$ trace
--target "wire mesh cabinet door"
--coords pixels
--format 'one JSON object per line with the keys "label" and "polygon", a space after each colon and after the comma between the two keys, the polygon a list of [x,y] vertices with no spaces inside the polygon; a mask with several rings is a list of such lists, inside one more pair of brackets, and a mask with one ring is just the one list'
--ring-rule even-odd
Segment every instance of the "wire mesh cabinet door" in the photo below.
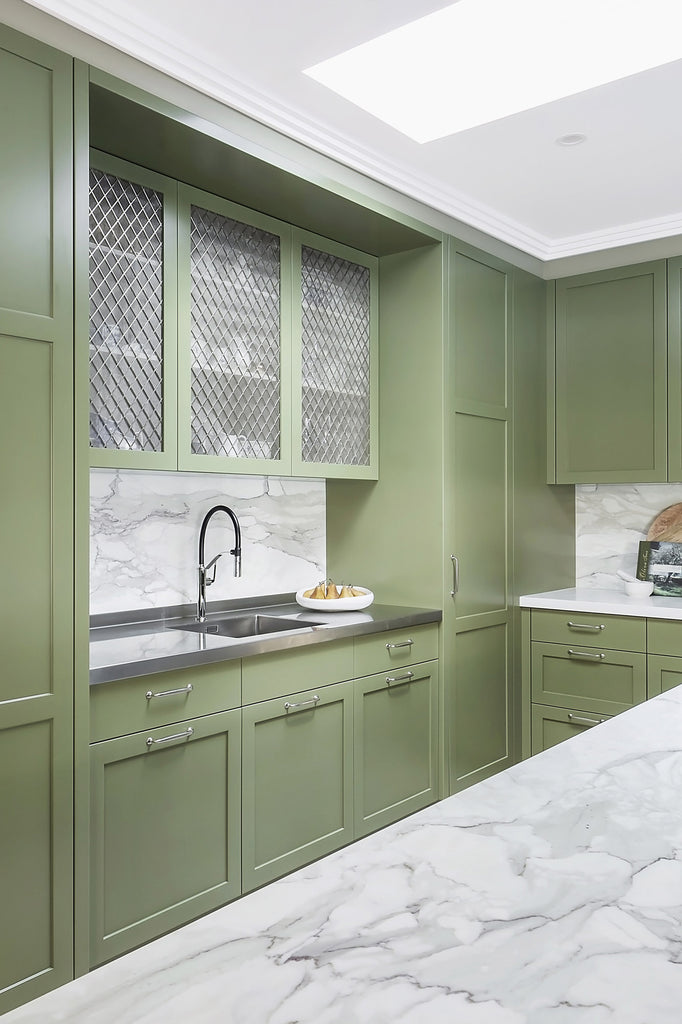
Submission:
{"label": "wire mesh cabinet door", "polygon": [[181,184],[179,196],[179,319],[181,343],[179,354],[179,468],[223,472],[288,474],[291,470],[290,380],[291,276],[290,227],[199,190]]}
{"label": "wire mesh cabinet door", "polygon": [[177,227],[177,184],[170,179],[96,151],[91,151],[89,206],[89,336],[91,465],[167,469],[176,467]]}
{"label": "wire mesh cabinet door", "polygon": [[377,288],[378,262],[375,258],[322,238],[302,232],[294,232],[294,475],[374,479],[378,478],[377,399]]}

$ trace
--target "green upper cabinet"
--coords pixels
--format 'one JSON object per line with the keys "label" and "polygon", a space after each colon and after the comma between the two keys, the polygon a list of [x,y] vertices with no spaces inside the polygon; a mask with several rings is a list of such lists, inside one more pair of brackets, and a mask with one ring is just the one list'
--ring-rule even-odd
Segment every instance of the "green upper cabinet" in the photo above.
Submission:
{"label": "green upper cabinet", "polygon": [[[562,483],[619,482],[658,482],[667,480],[666,347],[666,264],[662,261],[564,279],[556,281],[555,330],[555,367],[551,378],[548,458],[550,482]],[[677,461],[679,467],[680,433],[677,429]],[[678,372],[677,409],[680,402]]]}
{"label": "green upper cabinet", "polygon": [[159,469],[176,467],[176,224],[176,182],[101,153],[92,152],[89,183],[89,337],[91,465]]}
{"label": "green upper cabinet", "polygon": [[682,482],[682,257],[668,260],[668,480],[675,482]]}
{"label": "green upper cabinet", "polygon": [[337,477],[373,479],[378,478],[377,409],[378,296],[377,291],[378,260],[310,234],[294,231],[294,348],[293,381],[294,436],[293,473],[299,476]]}

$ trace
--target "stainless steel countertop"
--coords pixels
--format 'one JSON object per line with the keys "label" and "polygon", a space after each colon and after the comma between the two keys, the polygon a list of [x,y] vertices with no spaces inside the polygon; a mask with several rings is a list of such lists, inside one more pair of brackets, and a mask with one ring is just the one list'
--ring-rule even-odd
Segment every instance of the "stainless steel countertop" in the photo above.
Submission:
{"label": "stainless steel countertop", "polygon": [[281,651],[351,637],[442,621],[441,610],[374,604],[362,611],[325,613],[303,609],[287,594],[271,598],[259,598],[257,602],[219,602],[211,606],[207,619],[243,610],[287,617],[297,622],[311,622],[310,628],[293,630],[247,638],[232,638],[179,630],[172,627],[195,614],[193,605],[92,617],[90,633],[90,685],[197,665]]}

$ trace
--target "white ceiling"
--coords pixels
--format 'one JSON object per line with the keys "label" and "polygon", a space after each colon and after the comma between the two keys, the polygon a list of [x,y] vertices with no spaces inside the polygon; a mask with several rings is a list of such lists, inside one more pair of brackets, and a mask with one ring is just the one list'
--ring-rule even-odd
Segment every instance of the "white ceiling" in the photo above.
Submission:
{"label": "white ceiling", "polygon": [[[682,121],[678,108],[682,90],[681,61],[425,145],[417,144],[302,74],[303,69],[391,29],[446,6],[444,0],[345,0],[341,3],[306,0],[118,0],[111,10],[106,0],[28,0],[36,6],[260,120],[425,203],[544,260],[682,233]],[[555,139],[572,131],[586,134],[587,142],[573,147],[558,146]]]}

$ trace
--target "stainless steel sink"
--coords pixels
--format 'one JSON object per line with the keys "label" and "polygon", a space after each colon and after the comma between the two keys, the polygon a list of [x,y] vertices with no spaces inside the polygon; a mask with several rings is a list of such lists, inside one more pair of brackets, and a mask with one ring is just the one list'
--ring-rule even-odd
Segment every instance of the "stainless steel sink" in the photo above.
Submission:
{"label": "stainless steel sink", "polygon": [[168,628],[235,638],[245,638],[259,636],[292,630],[307,629],[322,623],[299,620],[259,613],[247,613],[210,619],[204,622],[193,621],[175,625]]}

